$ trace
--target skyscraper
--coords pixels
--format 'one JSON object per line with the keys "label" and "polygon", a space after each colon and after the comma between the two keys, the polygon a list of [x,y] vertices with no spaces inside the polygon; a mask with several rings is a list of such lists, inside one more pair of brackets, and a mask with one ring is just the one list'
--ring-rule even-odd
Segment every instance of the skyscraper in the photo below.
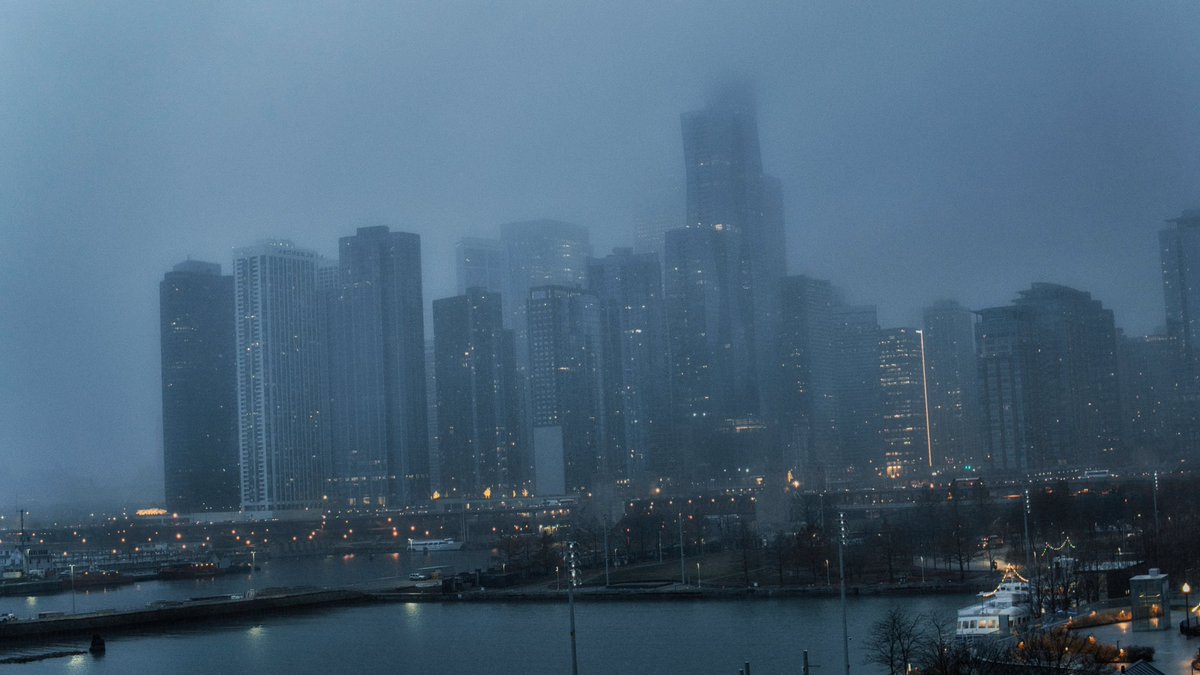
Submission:
{"label": "skyscraper", "polygon": [[882,406],[880,433],[884,453],[883,460],[884,475],[891,479],[906,479],[928,472],[930,448],[929,444],[925,390],[924,361],[921,332],[912,328],[900,327],[881,331],[879,371]]}
{"label": "skyscraper", "polygon": [[507,284],[504,293],[506,324],[515,334],[518,366],[523,369],[528,364],[529,351],[526,315],[526,303],[531,288],[546,285],[558,285],[568,287],[584,287],[587,282],[587,262],[591,254],[588,232],[584,227],[556,220],[536,220],[508,223],[500,226],[508,268]]}
{"label": "skyscraper", "polygon": [[1186,411],[1180,410],[1181,398],[1178,394],[1179,374],[1184,370],[1180,350],[1173,337],[1165,335],[1152,335],[1141,337],[1120,336],[1120,373],[1126,447],[1129,453],[1128,465],[1149,466],[1176,461],[1184,457],[1184,440],[1182,420],[1186,420]]}
{"label": "skyscraper", "polygon": [[355,235],[339,239],[339,279],[332,304],[331,389],[333,400],[334,473],[337,486],[336,494],[347,508],[374,508],[422,502],[429,497],[429,460],[420,239],[417,234],[392,232],[385,226],[359,228]]}
{"label": "skyscraper", "polygon": [[838,305],[833,306],[832,315],[834,343],[836,422],[839,438],[840,460],[835,467],[839,476],[871,476],[876,472],[882,459],[880,432],[881,407],[880,370],[880,332],[876,307],[868,305]]}
{"label": "skyscraper", "polygon": [[610,256],[590,262],[590,288],[600,302],[603,336],[605,403],[608,447],[605,454],[614,462],[608,469],[611,473],[634,479],[659,480],[673,473],[676,468],[671,462],[669,367],[663,307],[661,273],[657,255],[653,253],[637,254],[626,248],[617,248]]}
{"label": "skyscraper", "polygon": [[941,301],[924,310],[924,338],[933,467],[961,467],[974,464],[982,455],[982,423],[980,419],[978,369],[975,346],[975,313],[953,301]]}
{"label": "skyscraper", "polygon": [[579,288],[562,286],[539,286],[530,290],[528,298],[529,386],[532,405],[533,449],[536,491],[541,494],[560,494],[587,490],[596,481],[610,476],[608,469],[614,465],[613,459],[602,456],[607,445],[605,437],[603,363],[600,306],[594,294]]}
{"label": "skyscraper", "polygon": [[673,420],[678,437],[676,449],[682,455],[675,461],[690,478],[730,475],[739,463],[733,449],[715,433],[729,426],[744,426],[761,418],[753,328],[754,302],[740,252],[741,238],[729,229],[683,228],[668,232],[666,241],[665,294],[671,365]]}
{"label": "skyscraper", "polygon": [[321,507],[329,464],[329,444],[322,370],[321,325],[318,315],[317,254],[296,247],[289,241],[277,240],[234,250],[234,267],[239,435],[240,499],[243,511],[263,513]]}
{"label": "skyscraper", "polygon": [[161,334],[164,480],[167,508],[173,512],[234,511],[239,508],[238,425],[234,331],[234,292],[232,276],[222,276],[219,264],[188,260],[175,266],[160,283],[160,322]]}
{"label": "skyscraper", "polygon": [[767,380],[776,373],[767,356],[774,348],[779,282],[786,274],[786,247],[782,190],[778,180],[763,174],[758,135],[756,105],[752,85],[737,81],[720,89],[704,109],[685,113],[681,117],[686,175],[686,227],[726,230],[743,239],[739,247],[740,260],[753,298],[753,345],[760,358],[756,364],[755,376],[763,388],[771,386]]}
{"label": "skyscraper", "polygon": [[500,240],[470,237],[457,241],[455,250],[456,260],[457,294],[462,296],[471,288],[479,288],[498,294],[505,293],[508,277],[507,255],[504,244]]}
{"label": "skyscraper", "polygon": [[1176,340],[1184,355],[1185,362],[1194,378],[1200,371],[1197,365],[1200,361],[1200,209],[1184,211],[1180,217],[1166,221],[1173,226],[1162,230],[1159,234],[1163,284],[1166,312],[1167,334]]}
{"label": "skyscraper", "polygon": [[983,310],[978,330],[980,375],[983,384],[985,429],[991,465],[996,469],[1024,470],[1115,465],[1120,459],[1122,416],[1117,359],[1116,331],[1112,314],[1086,292],[1055,284],[1039,283],[1020,293],[1013,306]]}
{"label": "skyscraper", "polygon": [[980,319],[976,327],[979,377],[981,387],[982,419],[987,464],[996,472],[1023,472],[1042,465],[1043,461],[1035,449],[1030,406],[1034,404],[1035,353],[1036,349],[1031,318],[1027,309],[1008,306],[983,309],[978,312]]}
{"label": "skyscraper", "polygon": [[782,447],[786,449],[783,468],[798,469],[805,465],[825,471],[841,463],[838,447],[834,341],[833,290],[829,282],[800,275],[785,277],[781,282],[776,360],[776,394],[768,399],[775,411],[771,418],[778,420]]}
{"label": "skyscraper", "polygon": [[1036,347],[1036,403],[1032,408],[1034,443],[1046,461],[1055,466],[1111,466],[1121,459],[1118,454],[1121,447],[1121,415],[1115,322],[1112,313],[1086,292],[1055,284],[1035,283],[1030,289],[1020,292],[1014,305],[1027,309],[1032,322]]}
{"label": "skyscraper", "polygon": [[480,498],[485,494],[503,494],[519,487],[524,476],[524,460],[520,439],[521,419],[511,331],[504,329],[500,295],[473,287],[463,295],[436,300],[433,304],[440,479],[438,483],[443,496]]}
{"label": "skyscraper", "polygon": [[1179,451],[1187,454],[1194,453],[1200,446],[1200,209],[1186,210],[1178,218],[1167,221],[1172,227],[1162,230],[1159,234],[1166,315],[1167,336],[1171,338],[1179,353],[1176,359],[1177,365],[1173,423]]}

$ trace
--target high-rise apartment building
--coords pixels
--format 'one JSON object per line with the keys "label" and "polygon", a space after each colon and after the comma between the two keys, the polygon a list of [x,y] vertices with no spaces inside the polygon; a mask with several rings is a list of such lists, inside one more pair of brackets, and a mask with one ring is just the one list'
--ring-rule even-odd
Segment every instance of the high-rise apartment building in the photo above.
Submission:
{"label": "high-rise apartment building", "polygon": [[753,327],[754,303],[740,248],[742,240],[733,230],[710,228],[686,228],[669,231],[666,238],[665,293],[671,369],[673,420],[678,440],[676,463],[689,478],[709,478],[733,472],[739,463],[733,449],[716,432],[727,427],[757,425],[761,419]]}
{"label": "high-rise apartment building", "polygon": [[975,313],[954,301],[940,301],[924,310],[924,339],[933,467],[963,467],[975,464],[982,455],[982,422],[980,416],[978,369],[975,345]]}
{"label": "high-rise apartment building", "polygon": [[506,324],[515,334],[518,365],[522,370],[527,366],[529,357],[528,324],[526,317],[527,302],[531,288],[548,285],[583,288],[587,282],[587,265],[591,250],[587,229],[581,226],[556,220],[537,220],[508,223],[499,226],[508,267],[507,285],[503,294],[505,306]]}
{"label": "high-rise apartment building", "polygon": [[188,260],[175,266],[160,283],[160,312],[162,379],[164,484],[167,508],[174,512],[236,511],[239,507],[238,428],[234,326],[234,285],[232,276],[222,276],[219,264]]}
{"label": "high-rise apartment building", "polygon": [[479,498],[493,493],[498,497],[522,486],[525,460],[520,436],[521,422],[520,396],[516,381],[512,331],[504,329],[500,295],[472,287],[463,295],[436,300],[433,304],[438,436],[440,478],[438,485],[443,497]]}
{"label": "high-rise apartment building", "polygon": [[976,329],[977,359],[981,389],[981,410],[986,464],[995,471],[1020,473],[1041,465],[1043,460],[1035,452],[1030,406],[1033,402],[1036,348],[1031,318],[1027,309],[1010,306],[981,309]]}
{"label": "high-rise apartment building", "polygon": [[243,511],[264,514],[322,506],[329,469],[327,397],[322,378],[321,322],[318,315],[317,254],[279,239],[234,250],[234,278],[240,485],[240,500]]}
{"label": "high-rise apartment building", "polygon": [[930,448],[927,423],[928,411],[926,406],[924,357],[921,331],[912,328],[902,327],[881,330],[879,346],[879,374],[882,405],[881,409],[880,434],[883,451],[883,472],[888,479],[906,479],[928,473]]}
{"label": "high-rise apartment building", "polygon": [[767,398],[768,408],[773,410],[771,418],[778,421],[781,446],[784,450],[782,468],[796,470],[806,465],[826,471],[832,467],[840,467],[837,421],[834,306],[834,294],[830,282],[801,275],[785,277],[781,283],[777,329],[775,395]]}
{"label": "high-rise apartment building", "polygon": [[878,472],[883,455],[880,436],[881,405],[880,372],[880,329],[875,306],[837,304],[832,309],[834,341],[836,424],[838,430],[840,459],[829,474],[838,478],[871,476]]}
{"label": "high-rise apartment building", "polygon": [[1053,466],[1111,466],[1120,461],[1122,419],[1117,359],[1116,329],[1112,312],[1085,292],[1056,284],[1036,283],[1029,289],[1021,292],[1013,304],[1029,311],[1036,345],[1036,403],[1031,409],[1035,443],[1046,462]]}
{"label": "high-rise apartment building", "polygon": [[541,494],[560,494],[585,491],[597,481],[614,478],[608,470],[616,463],[603,455],[606,449],[601,314],[599,302],[595,295],[580,288],[563,286],[537,286],[528,293],[529,381],[533,435],[533,453],[536,491]]}
{"label": "high-rise apartment building", "polygon": [[359,228],[355,235],[340,238],[337,285],[331,302],[330,376],[333,405],[334,492],[343,507],[368,509],[416,503],[429,499],[429,458],[420,239],[417,234],[392,232],[385,226]]}
{"label": "high-rise apartment building", "polygon": [[984,428],[990,465],[995,469],[1016,471],[1113,465],[1120,462],[1122,415],[1118,370],[1116,331],[1112,314],[1086,292],[1054,284],[1038,283],[1020,293],[1013,306],[981,310],[977,345],[983,396]]}
{"label": "high-rise apartment building", "polygon": [[1172,225],[1159,233],[1167,333],[1178,351],[1173,422],[1179,452],[1190,455],[1200,448],[1200,209],[1186,210],[1177,218],[1166,221]]}
{"label": "high-rise apartment building", "polygon": [[1186,419],[1187,411],[1180,410],[1181,398],[1178,394],[1179,376],[1184,370],[1181,351],[1174,338],[1166,335],[1152,335],[1136,337],[1121,336],[1119,340],[1120,373],[1126,449],[1128,453],[1128,465],[1151,466],[1181,460],[1184,455],[1184,441],[1182,420]]}
{"label": "high-rise apartment building", "polygon": [[617,248],[611,255],[591,261],[589,271],[590,289],[600,301],[603,337],[606,435],[608,446],[605,453],[612,463],[607,469],[611,474],[635,480],[660,482],[675,471],[671,454],[669,370],[660,265],[655,253],[635,254],[628,248]]}

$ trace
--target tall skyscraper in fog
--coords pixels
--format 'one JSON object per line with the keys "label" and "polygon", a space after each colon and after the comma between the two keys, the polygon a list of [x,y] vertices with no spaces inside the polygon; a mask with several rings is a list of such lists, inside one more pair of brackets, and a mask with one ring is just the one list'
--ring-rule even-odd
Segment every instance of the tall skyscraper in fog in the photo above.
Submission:
{"label": "tall skyscraper in fog", "polygon": [[974,464],[982,456],[982,423],[980,419],[978,369],[975,346],[975,313],[953,301],[941,301],[924,310],[924,339],[933,467],[961,467]]}
{"label": "tall skyscraper in fog", "polygon": [[160,315],[162,375],[164,487],[167,508],[174,512],[235,511],[239,508],[238,429],[234,327],[234,288],[232,276],[222,276],[219,264],[188,260],[175,266],[160,283]]}
{"label": "tall skyscraper in fog", "polygon": [[873,475],[882,458],[880,432],[881,405],[880,372],[880,330],[875,305],[834,305],[832,313],[834,344],[836,419],[839,439],[840,461],[837,466],[840,476],[852,475],[862,477]]}
{"label": "tall skyscraper in fog", "polygon": [[1058,466],[1110,466],[1120,459],[1117,454],[1121,447],[1121,414],[1117,354],[1116,330],[1112,312],[1085,292],[1057,284],[1035,283],[1029,290],[1021,291],[1014,304],[1029,311],[1033,326],[1036,350],[1036,404],[1031,408],[1035,445],[1043,453],[1042,460]]}
{"label": "tall skyscraper in fog", "polygon": [[326,398],[322,375],[321,323],[318,315],[317,254],[297,247],[290,242],[277,239],[234,251],[234,269],[241,508],[246,511],[263,513],[321,507],[329,465]]}
{"label": "tall skyscraper in fog", "polygon": [[1195,373],[1200,371],[1195,365],[1200,362],[1200,210],[1186,210],[1180,217],[1166,221],[1173,226],[1159,232],[1163,284],[1166,310],[1167,333],[1178,342],[1183,352],[1187,366]]}
{"label": "tall skyscraper in fog", "polygon": [[669,369],[662,294],[661,269],[655,253],[635,254],[629,249],[617,248],[610,256],[592,261],[590,268],[590,288],[599,298],[602,317],[605,403],[608,447],[605,454],[613,461],[608,471],[634,479],[657,480],[675,470],[671,460]]}
{"label": "tall skyscraper in fog", "polygon": [[595,295],[580,288],[561,286],[538,286],[528,292],[528,329],[530,350],[529,383],[533,431],[533,451],[536,491],[541,494],[558,494],[587,490],[595,481],[608,476],[607,468],[613,465],[611,458],[604,457],[605,439],[603,364],[600,306]]}
{"label": "tall skyscraper in fog", "polygon": [[521,487],[526,471],[520,434],[521,426],[520,389],[517,385],[512,332],[504,329],[500,295],[472,287],[463,295],[436,300],[433,304],[439,460],[440,476],[438,484],[443,496],[479,498],[487,491],[498,496]]}
{"label": "tall skyscraper in fog", "polygon": [[785,450],[784,468],[796,470],[808,466],[823,472],[841,461],[838,451],[834,340],[833,289],[829,282],[800,275],[783,278],[781,286],[775,360],[778,371],[774,378],[777,384],[774,396],[766,397],[773,410],[772,419],[778,419],[781,445]]}
{"label": "tall skyscraper in fog", "polygon": [[742,240],[732,229],[684,228],[670,231],[666,238],[665,288],[666,312],[670,347],[673,419],[679,440],[675,448],[681,455],[676,461],[690,477],[715,477],[735,470],[734,450],[716,433],[728,427],[743,426],[759,418],[760,408],[753,328],[753,300],[740,248]]}
{"label": "tall skyscraper in fog", "polygon": [[414,233],[390,232],[386,226],[359,228],[355,235],[339,239],[338,282],[331,305],[330,375],[333,404],[333,432],[335,493],[345,508],[370,508],[393,506],[423,501],[429,497],[429,460],[420,237]]}
{"label": "tall skyscraper in fog", "polygon": [[455,248],[456,264],[457,294],[462,296],[471,288],[480,288],[493,293],[505,294],[508,277],[507,255],[503,241],[492,239],[468,237],[458,241]]}
{"label": "tall skyscraper in fog", "polygon": [[1186,210],[1177,218],[1168,221],[1172,226],[1159,232],[1167,333],[1178,353],[1174,399],[1172,404],[1174,435],[1179,450],[1200,448],[1200,209]]}
{"label": "tall skyscraper in fog", "polygon": [[980,319],[976,327],[979,376],[981,387],[983,429],[987,462],[994,471],[1020,472],[1041,466],[1044,462],[1035,454],[1031,408],[1033,401],[1035,370],[1035,345],[1032,322],[1028,311],[1022,308],[1008,306],[984,309],[978,312]]}
{"label": "tall skyscraper in fog", "polygon": [[1188,411],[1181,409],[1181,398],[1178,394],[1179,374],[1184,371],[1180,350],[1174,338],[1166,335],[1152,335],[1141,337],[1120,336],[1119,347],[1122,404],[1126,447],[1129,453],[1128,464],[1145,466],[1177,461],[1186,457],[1182,421],[1187,419]]}
{"label": "tall skyscraper in fog", "polygon": [[753,300],[754,347],[759,356],[755,374],[763,387],[769,386],[767,380],[776,373],[767,356],[774,348],[776,316],[780,281],[786,274],[786,249],[782,192],[779,180],[763,174],[758,134],[756,106],[753,88],[747,83],[733,83],[718,91],[705,108],[681,115],[686,176],[686,227],[727,230],[743,239],[739,252]]}
{"label": "tall skyscraper in fog", "polygon": [[526,308],[530,289],[537,286],[556,285],[571,287],[585,287],[587,280],[587,262],[591,254],[588,232],[584,227],[556,220],[537,220],[501,224],[501,238],[507,259],[508,273],[506,288],[503,294],[506,314],[506,326],[515,331],[518,366],[524,369],[528,362],[529,348],[527,331]]}
{"label": "tall skyscraper in fog", "polygon": [[915,329],[903,327],[885,329],[880,334],[879,371],[882,407],[880,433],[884,455],[883,460],[884,476],[893,479],[906,479],[928,472],[930,447],[928,434],[922,333]]}
{"label": "tall skyscraper in fog", "polygon": [[1122,418],[1117,358],[1116,330],[1111,312],[1085,292],[1055,284],[1039,283],[1020,293],[1013,306],[981,310],[978,351],[983,394],[984,426],[990,461],[994,468],[1020,470],[1065,467],[1110,466],[1120,461]]}

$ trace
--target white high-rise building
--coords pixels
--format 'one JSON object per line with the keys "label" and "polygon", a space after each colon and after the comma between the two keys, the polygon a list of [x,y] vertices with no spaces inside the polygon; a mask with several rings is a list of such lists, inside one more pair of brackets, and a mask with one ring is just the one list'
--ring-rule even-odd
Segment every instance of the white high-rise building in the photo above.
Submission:
{"label": "white high-rise building", "polygon": [[297,248],[290,242],[281,239],[234,250],[234,257],[241,510],[261,514],[318,507],[322,504],[329,460],[327,426],[323,417],[326,398],[321,369],[321,326],[319,318],[317,279],[318,257],[315,252]]}

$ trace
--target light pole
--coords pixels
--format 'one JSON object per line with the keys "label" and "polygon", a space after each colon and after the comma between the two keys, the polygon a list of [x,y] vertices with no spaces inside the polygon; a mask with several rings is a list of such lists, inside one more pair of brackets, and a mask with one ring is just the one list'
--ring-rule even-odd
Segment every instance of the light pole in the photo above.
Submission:
{"label": "light pole", "polygon": [[577,573],[574,543],[573,541],[568,544],[569,568],[568,597],[569,601],[570,628],[572,675],[578,675],[574,601],[574,588],[576,584],[576,571]]}
{"label": "light pole", "polygon": [[72,600],[72,614],[76,614],[76,602],[75,585],[74,570],[75,566],[74,562],[69,564],[71,586]]}
{"label": "light pole", "polygon": [[842,620],[844,668],[846,675],[850,674],[850,661],[848,641],[848,630],[846,596],[846,585],[844,561],[844,548],[846,537],[845,519],[844,512],[839,512],[839,567]]}
{"label": "light pole", "polygon": [[682,513],[679,513],[679,539],[680,557],[681,585],[686,585],[685,557],[684,552],[683,523]]}
{"label": "light pole", "polygon": [[697,569],[697,588],[701,588],[701,578],[700,573],[701,567],[701,563],[697,561],[696,565]]}
{"label": "light pole", "polygon": [[1190,597],[1191,587],[1187,582],[1184,582],[1181,588],[1181,590],[1185,596],[1185,626],[1190,629],[1190,612],[1191,614],[1189,595]]}

